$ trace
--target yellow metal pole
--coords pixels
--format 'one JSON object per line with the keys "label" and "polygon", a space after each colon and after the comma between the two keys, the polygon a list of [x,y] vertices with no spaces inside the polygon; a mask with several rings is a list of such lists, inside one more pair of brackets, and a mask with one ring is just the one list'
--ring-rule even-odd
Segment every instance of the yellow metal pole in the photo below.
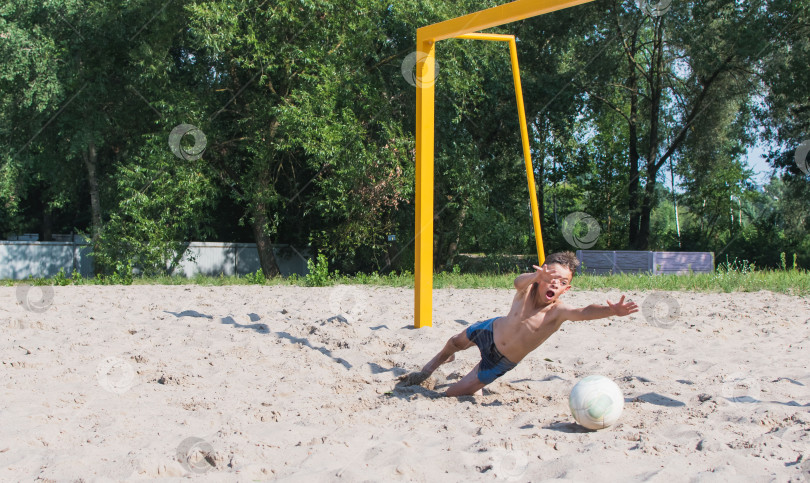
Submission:
{"label": "yellow metal pole", "polygon": [[423,39],[429,39],[437,42],[446,39],[469,33],[544,14],[593,1],[594,0],[519,0],[509,3],[416,29],[417,33],[422,32]]}
{"label": "yellow metal pole", "polygon": [[429,39],[425,40],[417,32],[417,55],[416,76],[417,100],[416,123],[416,191],[415,262],[415,328],[432,326],[433,239],[434,179],[434,156],[435,42]]}
{"label": "yellow metal pole", "polygon": [[520,127],[523,151],[529,190],[532,215],[539,265],[544,263],[544,252],[541,227],[537,197],[534,178],[534,174],[530,151],[528,132],[520,76],[517,53],[516,43],[514,37],[509,40],[509,44],[513,75]]}
{"label": "yellow metal pole", "polygon": [[504,34],[480,33],[470,33],[456,36],[455,38],[464,39],[476,40],[497,41],[501,41],[508,42],[514,40],[514,35]]}
{"label": "yellow metal pole", "polygon": [[539,210],[534,179],[527,125],[517,53],[516,43],[514,35],[479,33],[458,35],[456,38],[491,41],[503,41],[509,43],[511,61],[518,113],[524,159],[526,170],[534,230],[539,264],[544,263],[544,250],[542,236],[541,222],[539,216]]}
{"label": "yellow metal pole", "polygon": [[[416,255],[415,278],[415,327],[432,326],[432,309],[433,209],[434,103],[435,98],[434,85],[435,42],[520,20],[587,3],[594,0],[516,0],[516,1],[417,29],[417,51],[427,55],[417,65],[417,71],[422,81],[417,83],[416,168],[416,234],[415,245]],[[542,245],[538,246],[541,264],[543,260]],[[536,226],[537,240],[543,242]],[[530,190],[535,193],[532,176]],[[525,112],[521,109],[521,114],[525,119]]]}

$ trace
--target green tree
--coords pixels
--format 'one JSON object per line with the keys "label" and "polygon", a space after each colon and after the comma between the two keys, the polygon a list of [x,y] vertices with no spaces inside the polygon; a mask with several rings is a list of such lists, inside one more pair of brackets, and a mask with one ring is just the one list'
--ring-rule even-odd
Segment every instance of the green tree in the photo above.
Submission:
{"label": "green tree", "polygon": [[96,261],[106,267],[120,268],[123,261],[128,261],[144,275],[156,275],[174,272],[182,260],[190,241],[203,239],[211,232],[207,224],[211,215],[211,209],[216,199],[216,187],[204,161],[199,159],[190,159],[180,163],[167,148],[166,139],[161,135],[142,136],[141,144],[126,161],[118,164],[113,177],[116,183],[117,208],[110,212],[94,254]]}
{"label": "green tree", "polygon": [[[577,83],[588,95],[590,109],[598,116],[610,109],[622,118],[622,123],[613,124],[613,129],[627,133],[628,179],[626,183],[629,218],[629,242],[635,249],[647,249],[650,242],[650,217],[656,202],[656,183],[662,168],[673,159],[678,164],[685,158],[687,145],[694,152],[700,144],[710,144],[716,141],[715,133],[727,138],[736,120],[736,113],[747,108],[755,91],[756,69],[766,54],[767,39],[776,37],[780,25],[770,21],[767,8],[756,5],[725,3],[673,2],[670,10],[661,15],[651,15],[640,10],[631,2],[596,3],[592,8],[605,11],[592,39],[593,52],[602,41],[611,45],[581,73]],[[742,138],[730,149],[739,151],[746,139]]]}
{"label": "green tree", "polygon": [[[68,204],[89,204],[89,222],[97,271],[112,270],[110,252],[120,257],[131,257],[134,253],[115,249],[112,245],[123,243],[113,235],[103,235],[106,222],[120,223],[122,211],[134,215],[126,195],[122,198],[120,189],[137,179],[137,171],[126,167],[144,160],[145,152],[156,153],[156,141],[144,143],[145,135],[161,131],[159,124],[167,121],[136,87],[152,75],[161,55],[167,58],[172,39],[182,17],[175,15],[183,9],[180,3],[172,5],[149,0],[130,2],[123,8],[100,2],[69,1],[38,3],[23,0],[13,0],[2,13],[4,20],[28,36],[26,41],[48,54],[44,59],[48,66],[41,90],[48,92],[48,96],[29,96],[38,101],[19,104],[16,110],[3,105],[3,116],[27,117],[27,122],[2,131],[3,146],[15,146],[13,139],[31,139],[11,156],[7,156],[3,172],[8,174],[6,186],[14,186],[18,192],[26,192],[25,178],[43,180],[42,196],[50,209]],[[11,65],[10,83],[4,90],[24,80],[27,66],[23,61]],[[184,205],[171,200],[174,210],[195,206],[194,200]],[[171,155],[164,140],[163,159]],[[159,233],[170,234],[166,230],[150,233],[154,237]],[[132,173],[135,179],[121,179]],[[12,178],[19,173],[26,173],[24,177]],[[202,194],[199,189],[188,193]]]}
{"label": "green tree", "polygon": [[[58,64],[60,48],[47,27],[41,24],[42,8],[34,2],[14,1],[0,5],[0,52],[4,60],[0,66],[0,132],[0,232],[17,232],[23,229],[30,229],[30,224],[23,219],[22,211],[37,194],[33,192],[35,187],[51,182],[68,179],[63,172],[53,177],[50,172],[35,169],[46,148],[40,143],[34,143],[43,126],[65,96],[65,88],[54,66]],[[54,189],[48,201],[52,202],[59,198],[59,190]]]}
{"label": "green tree", "polygon": [[205,106],[212,114],[200,124],[212,142],[206,157],[244,212],[243,220],[251,226],[258,247],[263,271],[268,276],[279,274],[271,243],[283,236],[288,240],[306,242],[311,231],[315,243],[340,247],[344,253],[360,245],[370,246],[373,252],[380,244],[380,235],[389,229],[390,219],[384,214],[403,200],[408,189],[401,180],[407,168],[408,141],[390,115],[376,116],[387,96],[372,89],[379,86],[379,72],[374,66],[384,40],[379,23],[387,9],[373,2],[283,2],[272,4],[248,0],[236,2],[212,2],[189,5],[188,61],[180,70],[197,82],[200,97],[194,109]]}

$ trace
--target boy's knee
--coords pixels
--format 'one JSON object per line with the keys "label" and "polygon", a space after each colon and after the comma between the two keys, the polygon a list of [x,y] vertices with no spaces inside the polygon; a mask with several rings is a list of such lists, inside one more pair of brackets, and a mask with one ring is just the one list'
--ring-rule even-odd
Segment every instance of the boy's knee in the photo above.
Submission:
{"label": "boy's knee", "polygon": [[457,350],[463,350],[469,347],[470,342],[464,333],[460,333],[450,338],[447,345],[450,345]]}

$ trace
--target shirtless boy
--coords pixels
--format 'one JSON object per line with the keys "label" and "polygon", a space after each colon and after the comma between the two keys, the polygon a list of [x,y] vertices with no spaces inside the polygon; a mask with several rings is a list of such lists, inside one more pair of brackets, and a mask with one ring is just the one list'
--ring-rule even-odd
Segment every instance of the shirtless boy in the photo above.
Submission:
{"label": "shirtless boy", "polygon": [[611,316],[625,316],[638,311],[638,306],[632,301],[625,302],[624,295],[616,305],[607,300],[607,306],[594,304],[581,308],[570,307],[559,301],[560,296],[570,289],[573,273],[577,270],[579,262],[573,252],[554,253],[547,257],[542,267],[534,266],[537,272],[522,274],[515,279],[514,286],[517,291],[508,315],[476,323],[449,339],[444,347],[422,370],[423,377],[430,376],[441,364],[455,360],[455,352],[478,345],[482,358],[471,372],[447,389],[446,396],[471,395],[515,367],[521,360],[558,330],[564,321],[594,320]]}

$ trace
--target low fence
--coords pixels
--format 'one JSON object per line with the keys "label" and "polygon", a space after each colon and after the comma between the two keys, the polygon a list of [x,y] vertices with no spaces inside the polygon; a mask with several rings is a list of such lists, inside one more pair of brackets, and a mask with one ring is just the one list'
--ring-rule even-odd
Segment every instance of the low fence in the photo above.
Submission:
{"label": "low fence", "polygon": [[[62,270],[68,275],[78,271],[83,277],[92,277],[94,273],[92,256],[87,242],[73,241],[39,242],[33,241],[0,241],[0,279],[22,280],[31,277],[52,277]],[[243,275],[256,272],[260,267],[256,243],[191,242],[188,246],[182,261],[174,271],[175,275],[192,277],[198,274],[213,276]],[[304,276],[307,272],[307,252],[300,251],[289,245],[274,245],[274,251],[279,268],[283,275],[298,274]]]}
{"label": "low fence", "polygon": [[578,250],[576,254],[580,262],[579,274],[649,273],[654,275],[665,274],[712,273],[714,269],[714,252],[668,252],[632,251]]}

